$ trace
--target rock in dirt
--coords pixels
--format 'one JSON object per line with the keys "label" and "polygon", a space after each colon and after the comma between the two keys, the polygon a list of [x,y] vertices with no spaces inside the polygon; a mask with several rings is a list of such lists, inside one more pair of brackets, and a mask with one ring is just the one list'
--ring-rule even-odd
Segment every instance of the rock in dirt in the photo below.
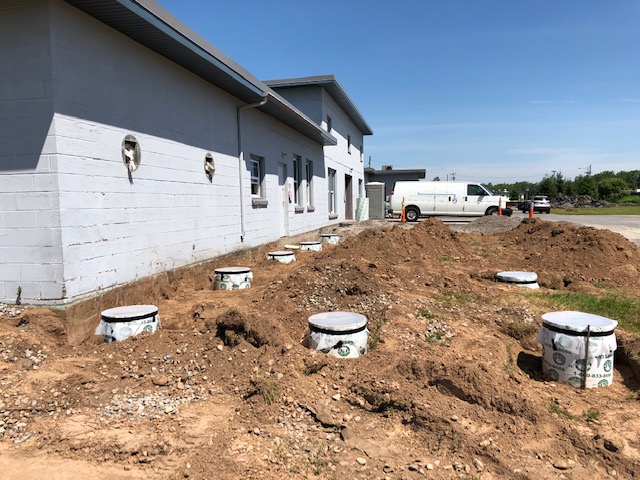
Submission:
{"label": "rock in dirt", "polygon": [[569,459],[565,460],[566,459],[563,459],[553,462],[553,466],[557,469],[562,470],[567,470],[575,467],[576,463],[574,460]]}
{"label": "rock in dirt", "polygon": [[169,384],[170,380],[170,379],[167,375],[163,374],[158,374],[152,378],[152,383],[157,386],[165,386]]}
{"label": "rock in dirt", "polygon": [[399,451],[387,441],[383,440],[377,440],[362,438],[355,433],[351,428],[345,427],[341,432],[341,436],[346,446],[356,449],[366,454],[368,457],[381,459],[391,457],[399,454]]}

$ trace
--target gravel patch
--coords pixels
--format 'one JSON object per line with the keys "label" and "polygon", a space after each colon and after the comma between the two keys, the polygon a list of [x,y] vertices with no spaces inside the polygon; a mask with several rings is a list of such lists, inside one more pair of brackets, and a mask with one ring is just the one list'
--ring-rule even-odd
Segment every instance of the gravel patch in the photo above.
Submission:
{"label": "gravel patch", "polygon": [[450,225],[451,230],[464,233],[472,233],[491,234],[507,232],[519,226],[522,221],[522,217],[492,216],[484,216],[474,221],[461,225]]}

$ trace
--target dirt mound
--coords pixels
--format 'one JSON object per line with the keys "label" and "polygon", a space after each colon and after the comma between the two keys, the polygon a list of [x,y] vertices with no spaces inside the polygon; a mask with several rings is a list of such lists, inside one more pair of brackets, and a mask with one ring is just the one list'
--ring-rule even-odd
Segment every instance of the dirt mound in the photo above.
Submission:
{"label": "dirt mound", "polygon": [[[288,265],[266,260],[266,252],[282,248],[278,242],[161,276],[125,292],[114,291],[105,296],[115,302],[148,303],[150,298],[158,304],[163,328],[153,335],[147,333],[110,345],[94,338],[75,345],[68,344],[62,318],[47,310],[26,308],[0,319],[0,467],[8,478],[38,479],[51,467],[71,478],[224,479],[247,478],[418,478],[453,479],[635,478],[640,470],[640,405],[637,400],[638,383],[630,366],[618,363],[612,386],[583,392],[542,379],[541,353],[535,341],[545,296],[494,282],[494,273],[504,270],[535,270],[543,286],[561,289],[595,289],[599,284],[636,290],[640,259],[637,248],[619,235],[586,227],[529,220],[505,232],[503,220],[483,219],[481,228],[473,233],[454,232],[438,220],[349,230],[338,245],[323,244],[323,252],[296,251],[297,262]],[[366,314],[370,333],[368,354],[350,362],[304,348],[310,314],[338,309]],[[247,265],[255,275],[250,290],[211,290],[211,274],[216,267]],[[638,353],[640,342],[632,336],[621,338],[629,358]],[[97,301],[75,309],[99,310]]]}
{"label": "dirt mound", "polygon": [[[640,261],[640,252],[637,247],[621,235],[609,231],[562,222],[557,223],[534,219],[525,219],[519,227],[498,239],[504,255],[518,269],[531,270],[538,273],[541,285],[551,288],[558,289],[588,284],[593,285],[600,284],[618,287],[640,287],[638,272]],[[512,252],[517,252],[519,256],[514,256]]]}

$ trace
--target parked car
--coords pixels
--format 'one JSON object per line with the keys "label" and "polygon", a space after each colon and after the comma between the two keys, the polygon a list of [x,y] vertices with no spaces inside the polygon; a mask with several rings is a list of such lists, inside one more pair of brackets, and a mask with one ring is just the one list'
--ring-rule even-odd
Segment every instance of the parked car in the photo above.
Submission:
{"label": "parked car", "polygon": [[550,202],[547,196],[536,195],[529,200],[525,202],[523,206],[522,211],[526,213],[530,210],[531,202],[533,202],[533,206],[534,212],[541,212],[539,213],[545,212],[550,215]]}

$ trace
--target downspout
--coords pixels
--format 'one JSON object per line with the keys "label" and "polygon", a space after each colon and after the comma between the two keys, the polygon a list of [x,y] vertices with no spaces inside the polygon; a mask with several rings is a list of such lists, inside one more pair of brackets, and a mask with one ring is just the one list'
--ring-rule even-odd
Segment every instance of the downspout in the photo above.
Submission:
{"label": "downspout", "polygon": [[237,134],[238,156],[239,185],[240,203],[240,225],[241,229],[240,236],[241,242],[244,242],[245,232],[244,205],[243,198],[244,193],[243,188],[243,171],[244,157],[242,145],[241,124],[241,116],[240,114],[242,110],[252,108],[263,106],[268,101],[267,93],[264,93],[261,101],[256,103],[243,105],[237,108]]}

